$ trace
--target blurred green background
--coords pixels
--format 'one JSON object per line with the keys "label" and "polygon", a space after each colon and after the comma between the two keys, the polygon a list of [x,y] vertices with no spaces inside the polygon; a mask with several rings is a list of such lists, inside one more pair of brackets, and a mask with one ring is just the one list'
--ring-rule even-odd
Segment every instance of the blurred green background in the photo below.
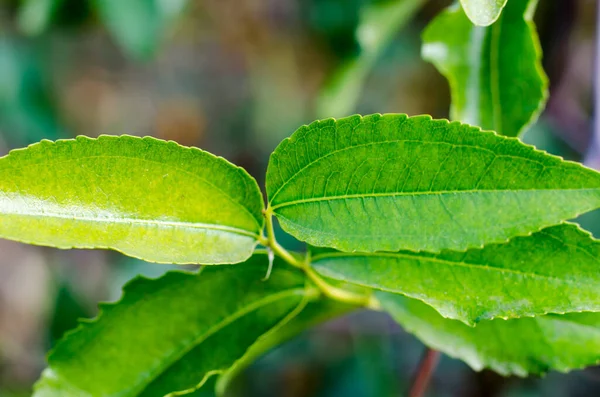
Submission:
{"label": "blurred green background", "polygon": [[[420,32],[451,0],[4,0],[0,2],[0,155],[40,140],[111,134],[151,135],[206,149],[248,169],[261,182],[271,150],[299,126],[321,117],[392,112],[448,117],[449,92],[446,80],[420,58]],[[117,300],[123,283],[139,273],[156,277],[171,267],[149,264],[106,251],[63,251],[0,240],[0,397],[27,396],[45,364],[44,353],[67,331],[77,325],[77,318],[95,316],[98,301]],[[242,374],[232,387],[231,396],[300,397],[308,396],[373,397],[403,395],[425,347],[382,314],[362,311],[328,323],[271,352]],[[544,67],[551,80],[551,96],[545,113],[524,137],[527,142],[569,159],[582,160],[589,146],[592,121],[592,92],[596,3],[591,0],[541,0],[536,19],[544,52]],[[444,356],[431,383],[428,396],[600,396],[600,368],[564,374],[552,373],[544,378],[503,378],[490,372],[476,373],[460,362]],[[584,226],[600,237],[600,215],[593,213],[579,220]]]}

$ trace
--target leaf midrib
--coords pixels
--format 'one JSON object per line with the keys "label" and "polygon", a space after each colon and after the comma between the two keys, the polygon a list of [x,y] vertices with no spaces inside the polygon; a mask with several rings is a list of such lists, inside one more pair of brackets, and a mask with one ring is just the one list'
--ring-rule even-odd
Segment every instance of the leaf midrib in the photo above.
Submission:
{"label": "leaf midrib", "polygon": [[[101,159],[110,158],[136,160],[142,162],[146,162],[159,165],[164,167],[168,167],[176,171],[179,171],[192,177],[202,182],[218,191],[232,203],[244,212],[249,215],[256,225],[259,231],[262,227],[259,221],[250,211],[247,207],[235,199],[228,193],[211,182],[210,180],[203,178],[199,175],[187,170],[178,167],[172,163],[166,163],[139,157],[134,156],[112,155],[89,155],[71,159],[46,161],[42,161],[34,163],[28,163],[26,167],[35,166],[52,165],[64,163],[70,163],[82,160],[83,159],[92,159],[97,158]],[[197,149],[200,153],[210,155],[214,160],[218,160],[220,158],[209,153]],[[9,163],[10,169],[22,170],[25,166],[16,166]],[[238,173],[240,171],[240,167],[232,165]],[[10,159],[10,153],[4,158]],[[57,145],[55,141],[53,145]],[[193,148],[188,149],[193,150]]]}
{"label": "leaf midrib", "polygon": [[210,328],[205,332],[197,337],[190,343],[181,349],[177,350],[172,354],[164,359],[165,364],[149,372],[146,380],[140,383],[138,387],[132,390],[131,396],[139,395],[142,392],[156,379],[176,362],[211,336],[231,324],[235,321],[252,312],[276,302],[296,295],[303,296],[306,292],[306,287],[295,288],[279,292],[253,302],[224,319]]}
{"label": "leaf midrib", "polygon": [[[455,148],[459,148],[466,147],[489,153],[496,158],[512,158],[536,163],[545,168],[552,167],[536,159],[508,154],[504,153],[500,154],[490,149],[481,146],[465,144],[455,144],[450,142],[440,141],[433,141],[409,139],[397,139],[395,140],[385,140],[353,145],[334,150],[309,162],[303,166],[281,184],[269,199],[269,203],[274,202],[276,197],[280,194],[282,190],[304,172],[309,167],[327,158],[342,152],[364,147],[378,145],[383,145],[399,143],[419,143],[423,145],[446,145]],[[502,138],[506,142],[518,139],[500,136],[493,132],[480,130],[473,127],[480,135],[489,134]],[[560,158],[546,153],[547,158],[554,160]],[[531,147],[531,153],[542,154],[532,147]],[[578,164],[563,160],[563,164]],[[274,155],[283,156],[275,150]],[[273,157],[279,162],[281,160],[277,157]],[[289,144],[294,143],[290,138]],[[304,137],[298,137],[297,141]],[[280,175],[281,180],[285,179]]]}
{"label": "leaf midrib", "polygon": [[236,234],[248,237],[257,238],[259,234],[243,229],[224,225],[194,222],[188,222],[157,220],[129,217],[116,217],[112,218],[98,217],[90,217],[92,216],[83,217],[66,214],[43,212],[45,213],[24,212],[26,211],[12,212],[2,211],[0,206],[0,214],[8,216],[30,217],[44,219],[48,218],[55,219],[64,219],[83,222],[94,223],[114,223],[130,225],[149,225],[158,226],[165,229],[171,227],[176,228],[178,227],[190,229],[203,229],[219,231]]}
{"label": "leaf midrib", "polygon": [[280,208],[315,202],[355,199],[373,198],[380,197],[413,196],[424,196],[472,194],[500,193],[543,192],[600,192],[600,188],[572,188],[570,189],[506,189],[486,190],[482,189],[474,190],[454,190],[415,192],[402,192],[380,193],[370,193],[348,194],[333,196],[315,197],[307,199],[301,199],[280,203],[270,208],[274,211]]}

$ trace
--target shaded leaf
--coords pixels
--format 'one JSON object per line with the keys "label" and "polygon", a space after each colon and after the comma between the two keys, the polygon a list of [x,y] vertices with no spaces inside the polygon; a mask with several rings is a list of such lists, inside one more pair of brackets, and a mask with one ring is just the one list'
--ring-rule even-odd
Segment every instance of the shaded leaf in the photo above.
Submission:
{"label": "shaded leaf", "polygon": [[544,314],[586,311],[600,311],[600,242],[573,224],[565,224],[545,229],[528,237],[518,237],[505,244],[490,244],[481,249],[472,249],[465,252],[444,251],[439,254],[419,253],[408,251],[393,253],[345,253],[337,251],[313,255],[313,265],[318,272],[327,277],[368,287],[406,295],[423,301],[433,307],[445,317],[456,319],[472,324],[481,320],[499,317],[511,318]]}
{"label": "shaded leaf", "polygon": [[321,323],[343,315],[357,308],[357,307],[326,299],[320,299],[308,303],[306,307],[292,319],[281,327],[258,340],[248,351],[245,356],[241,359],[225,373],[218,378],[216,389],[219,395],[224,395],[229,384],[237,375],[251,364],[259,357],[273,348],[295,337],[301,333]]}
{"label": "shaded leaf", "polygon": [[561,222],[600,206],[600,174],[576,163],[566,162],[525,145],[516,139],[510,139],[463,124],[432,119],[428,116],[408,117],[404,115],[373,115],[365,117],[355,116],[338,120],[323,120],[302,127],[289,138],[283,141],[271,156],[267,173],[268,210],[276,215],[283,229],[294,236],[315,246],[328,246],[344,251],[397,251],[402,249],[438,252],[443,249],[463,250],[489,243],[504,242],[513,236],[524,235]]}
{"label": "shaded leaf", "polygon": [[257,254],[240,267],[206,267],[198,274],[173,271],[158,279],[153,280],[138,278],[127,285],[119,302],[102,306],[102,312],[96,320],[83,324],[76,330],[65,337],[49,355],[49,365],[35,388],[35,397],[60,396],[163,396],[168,393],[193,388],[202,383],[210,376],[227,370],[264,334],[287,321],[311,299],[315,292],[307,287],[302,274],[278,261],[268,282],[262,281],[268,262],[265,254]]}
{"label": "shaded leaf", "polygon": [[[482,26],[488,26],[495,22],[499,17],[503,8],[507,5],[507,0],[460,0],[461,4],[469,18],[474,24]],[[521,2],[525,3],[525,0],[511,0],[511,2]]]}
{"label": "shaded leaf", "polygon": [[385,310],[389,312],[393,318],[409,332],[415,335],[430,347],[462,360],[476,370],[489,368],[503,375],[511,375],[526,376],[530,374],[540,374],[553,370],[564,372],[582,368],[600,363],[600,313],[576,313],[561,315],[551,314],[537,317],[506,320],[499,319],[483,321],[473,328],[455,320],[445,319],[430,307],[419,301],[397,295],[377,291],[376,295]]}
{"label": "shaded leaf", "polygon": [[26,34],[31,35],[37,35],[43,32],[48,26],[56,10],[64,0],[25,0],[19,10],[17,21],[19,29]]}
{"label": "shaded leaf", "polygon": [[509,2],[498,21],[489,27],[481,27],[473,26],[461,8],[456,6],[451,7],[441,13],[426,29],[423,35],[422,57],[433,63],[449,82],[452,96],[451,115],[452,119],[493,130],[503,135],[518,136],[532,123],[537,119],[545,104],[548,96],[548,81],[541,64],[541,46],[532,20],[537,0],[518,0]]}
{"label": "shaded leaf", "polygon": [[391,42],[395,33],[404,26],[423,4],[425,0],[389,0],[374,2],[363,7],[359,15],[360,20],[356,30],[356,37],[360,51],[358,55],[344,62],[337,68],[324,87],[317,101],[317,116],[322,117],[340,117],[349,115],[354,112],[361,93],[364,81],[376,61],[382,52]]}
{"label": "shaded leaf", "polygon": [[151,57],[158,47],[169,24],[176,15],[180,13],[188,0],[129,0],[125,1],[119,0],[95,0],[100,17],[110,32],[125,51],[137,58],[146,59]]}
{"label": "shaded leaf", "polygon": [[[15,147],[37,142],[45,138],[59,138],[65,134],[57,116],[56,106],[54,96],[47,86],[48,72],[44,67],[47,62],[23,40],[12,39],[7,35],[0,40],[0,134],[9,147]],[[18,135],[13,131],[19,131]]]}
{"label": "shaded leaf", "polygon": [[75,140],[43,141],[24,149],[14,151],[0,160],[0,237],[36,244],[65,248],[110,248],[148,261],[166,263],[234,263],[248,259],[256,245],[263,223],[261,194],[255,181],[244,170],[206,152],[151,138],[101,136],[97,139],[80,137]]}

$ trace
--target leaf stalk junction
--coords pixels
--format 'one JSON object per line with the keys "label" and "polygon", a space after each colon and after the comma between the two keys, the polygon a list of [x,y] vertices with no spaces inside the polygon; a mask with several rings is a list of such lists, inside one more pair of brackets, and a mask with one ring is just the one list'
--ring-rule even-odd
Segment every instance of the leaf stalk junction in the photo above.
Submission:
{"label": "leaf stalk junction", "polygon": [[367,294],[361,294],[337,287],[331,284],[314,271],[311,265],[311,257],[309,251],[303,256],[288,251],[277,242],[274,230],[272,208],[269,206],[264,212],[266,223],[266,236],[262,235],[258,241],[290,265],[303,271],[308,278],[312,281],[322,294],[331,299],[345,303],[359,306],[375,310],[380,310],[381,306],[379,302],[371,293]]}

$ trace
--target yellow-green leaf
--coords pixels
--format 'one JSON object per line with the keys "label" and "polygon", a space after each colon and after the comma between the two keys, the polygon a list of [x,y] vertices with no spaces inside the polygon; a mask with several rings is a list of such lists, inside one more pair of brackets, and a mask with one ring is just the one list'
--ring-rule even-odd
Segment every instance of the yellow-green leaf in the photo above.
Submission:
{"label": "yellow-green leaf", "polygon": [[[482,26],[488,26],[495,22],[499,17],[503,8],[507,5],[507,0],[459,0],[469,18],[474,24]],[[510,0],[513,2],[524,2],[527,0]]]}
{"label": "yellow-green leaf", "polygon": [[190,263],[216,264],[241,262],[252,254],[263,226],[262,197],[255,180],[242,169],[206,152],[151,138],[103,136],[97,139],[79,137],[75,140],[43,141],[24,149],[14,151],[0,159],[0,237],[28,243],[64,248],[109,248],[152,262],[185,264]]}

